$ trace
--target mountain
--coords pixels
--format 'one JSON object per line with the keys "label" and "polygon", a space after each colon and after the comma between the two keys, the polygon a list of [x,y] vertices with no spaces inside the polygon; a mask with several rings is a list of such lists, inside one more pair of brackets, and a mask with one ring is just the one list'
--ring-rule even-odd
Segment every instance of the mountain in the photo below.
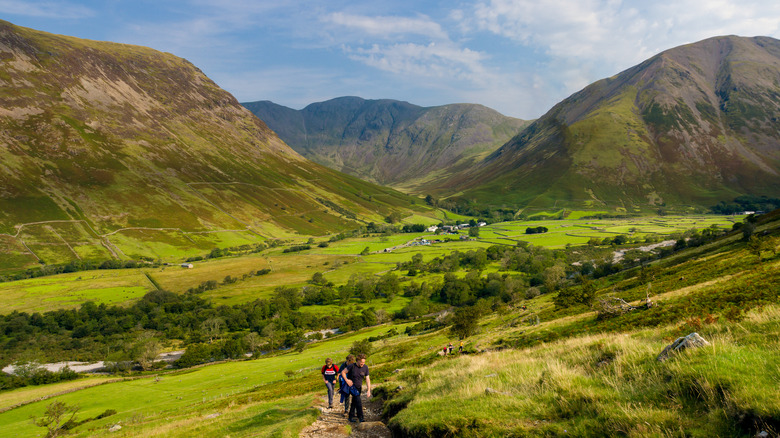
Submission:
{"label": "mountain", "polygon": [[273,131],[186,60],[143,47],[86,40],[40,32],[0,21],[0,253],[3,260],[20,259],[19,263],[65,261],[71,258],[121,258],[141,255],[162,256],[167,250],[141,251],[138,246],[195,247],[202,249],[227,244],[215,231],[243,232],[239,241],[303,235],[319,235],[358,227],[362,221],[379,221],[393,211],[405,215],[424,208],[406,195],[344,175],[309,161],[290,149]]}
{"label": "mountain", "polygon": [[475,199],[483,203],[506,204],[529,208],[573,207],[614,208],[631,212],[668,206],[707,206],[745,194],[776,196],[780,188],[780,41],[767,37],[750,38],[723,36],[671,49],[617,75],[594,83],[561,102],[477,166],[448,180],[439,189],[459,192],[459,199]]}
{"label": "mountain", "polygon": [[505,116],[484,106],[472,104],[456,104],[433,107],[422,107],[395,100],[367,100],[356,97],[343,97],[311,104],[299,111],[267,101],[242,103],[247,108],[264,121],[288,144],[299,153],[321,164],[356,176],[410,192],[425,193],[431,185],[455,172],[466,169],[485,157],[522,130],[530,122]]}

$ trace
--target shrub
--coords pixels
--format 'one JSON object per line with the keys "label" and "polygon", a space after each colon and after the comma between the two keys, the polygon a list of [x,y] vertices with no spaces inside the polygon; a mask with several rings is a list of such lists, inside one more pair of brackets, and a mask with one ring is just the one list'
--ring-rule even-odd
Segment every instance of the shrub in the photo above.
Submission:
{"label": "shrub", "polygon": [[350,354],[354,354],[356,356],[360,354],[365,354],[367,357],[373,349],[371,342],[367,339],[363,339],[354,342],[350,348]]}

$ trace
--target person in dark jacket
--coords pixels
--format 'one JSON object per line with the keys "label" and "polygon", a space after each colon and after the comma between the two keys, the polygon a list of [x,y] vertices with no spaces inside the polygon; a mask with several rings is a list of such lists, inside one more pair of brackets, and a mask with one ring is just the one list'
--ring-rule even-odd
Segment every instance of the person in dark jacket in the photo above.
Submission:
{"label": "person in dark jacket", "polygon": [[[349,393],[348,386],[344,380],[340,372],[339,379],[341,398],[341,402],[344,403],[344,411],[343,415],[347,416],[349,411],[350,403],[349,401],[350,397]],[[347,366],[355,362],[355,357],[353,354],[349,354],[346,358],[345,362],[338,369],[344,371],[347,367]]]}
{"label": "person in dark jacket", "polygon": [[366,364],[366,354],[359,354],[356,358],[356,363],[348,365],[346,369],[341,371],[341,374],[347,384],[355,388],[358,394],[353,393],[349,413],[349,422],[364,422],[364,416],[361,397],[362,392],[362,384],[365,379],[367,389],[366,394],[369,399],[371,396],[371,386],[368,367]]}
{"label": "person in dark jacket", "polygon": [[325,364],[322,368],[321,372],[323,376],[324,381],[328,391],[328,408],[333,408],[333,398],[334,388],[336,377],[339,372],[339,368],[333,364],[333,360],[330,358],[326,358]]}

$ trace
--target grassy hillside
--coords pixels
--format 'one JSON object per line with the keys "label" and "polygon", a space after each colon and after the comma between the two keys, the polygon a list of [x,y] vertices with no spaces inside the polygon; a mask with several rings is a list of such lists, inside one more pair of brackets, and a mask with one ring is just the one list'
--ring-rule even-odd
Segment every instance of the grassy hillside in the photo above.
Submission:
{"label": "grassy hillside", "polygon": [[380,222],[392,212],[402,216],[437,214],[411,197],[337,172],[304,159],[282,142],[270,129],[188,61],[147,48],[54,35],[0,22],[0,143],[0,186],[0,271],[79,260],[90,261],[145,259],[181,260],[212,248],[262,243],[267,239],[329,234],[356,228],[371,221]]}
{"label": "grassy hillside", "polygon": [[[113,424],[122,424],[121,436],[190,436],[194,434],[242,436],[294,436],[318,415],[312,408],[324,393],[318,371],[324,357],[343,358],[354,341],[375,336],[370,362],[376,395],[384,400],[385,417],[391,429],[402,436],[498,436],[603,435],[660,436],[681,433],[692,436],[752,436],[761,430],[776,433],[780,424],[780,407],[773,391],[780,381],[777,367],[780,333],[778,300],[780,263],[777,253],[780,222],[772,215],[756,222],[754,234],[770,244],[756,255],[738,232],[639,267],[594,279],[595,297],[592,306],[578,304],[558,305],[560,296],[585,287],[578,283],[557,291],[507,302],[488,298],[477,302],[476,331],[464,339],[466,354],[443,357],[437,354],[447,342],[459,343],[448,325],[456,322],[445,317],[442,324],[428,318],[377,327],[308,344],[301,352],[289,351],[245,361],[238,361],[102,385],[31,403],[0,413],[0,427],[16,436],[32,436],[41,432],[27,418],[40,415],[53,399],[82,407],[78,419],[94,418],[111,408],[117,412],[74,428],[74,436],[104,436]],[[669,342],[695,330],[712,344],[659,362],[655,358]],[[22,389],[6,394],[17,403],[75,388],[73,382]],[[621,314],[607,315],[600,300],[618,296],[638,308]],[[654,306],[646,309],[641,300],[649,293]]]}
{"label": "grassy hillside", "polygon": [[771,37],[742,38],[718,37],[671,49],[621,73],[594,83],[564,100],[478,165],[441,183],[439,189],[464,202],[474,200],[479,204],[508,205],[524,208],[600,208],[612,211],[634,212],[670,209],[682,212],[710,207],[721,201],[729,201],[740,195],[774,195],[780,186],[780,132],[774,122],[780,112],[776,97],[780,78],[780,43]]}

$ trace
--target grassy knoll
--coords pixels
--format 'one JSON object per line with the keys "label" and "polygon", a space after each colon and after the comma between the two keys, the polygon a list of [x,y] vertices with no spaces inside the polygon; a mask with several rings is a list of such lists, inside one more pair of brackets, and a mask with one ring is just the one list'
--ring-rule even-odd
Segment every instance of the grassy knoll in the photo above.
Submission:
{"label": "grassy knoll", "polygon": [[70,273],[19,281],[0,283],[0,295],[3,299],[0,303],[0,312],[9,313],[13,311],[40,312],[65,308],[75,308],[87,301],[110,304],[125,304],[136,300],[154,288],[139,270],[124,269],[118,270],[89,271]]}
{"label": "grassy knoll", "polygon": [[[766,430],[773,425],[752,423],[780,418],[780,403],[769,388],[776,388],[780,380],[776,364],[780,357],[778,345],[780,308],[772,307],[750,313],[743,322],[711,324],[699,331],[712,345],[660,363],[654,359],[677,333],[675,325],[627,332],[622,337],[606,334],[586,335],[528,349],[499,351],[440,362],[424,370],[424,381],[413,390],[412,401],[391,420],[391,428],[408,436],[556,436],[566,434],[574,436],[667,436],[682,432],[689,436],[752,436],[758,430]],[[762,343],[760,333],[766,334],[770,341]]]}

